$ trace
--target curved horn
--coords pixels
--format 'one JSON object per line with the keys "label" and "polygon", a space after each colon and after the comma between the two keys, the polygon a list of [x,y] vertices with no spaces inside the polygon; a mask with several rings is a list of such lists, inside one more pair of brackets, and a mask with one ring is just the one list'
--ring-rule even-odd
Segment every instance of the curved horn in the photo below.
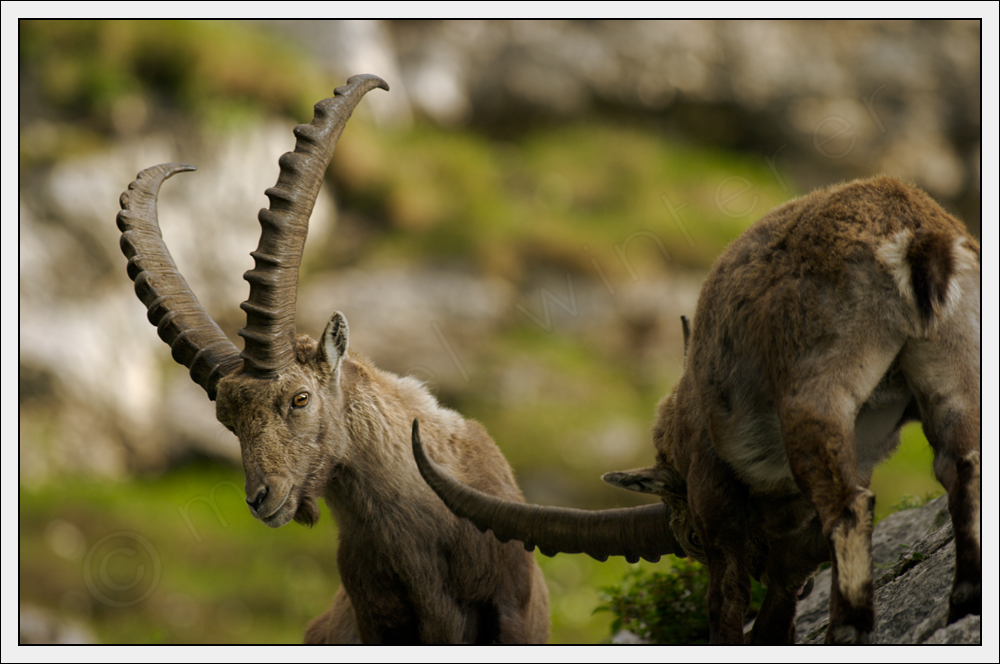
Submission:
{"label": "curved horn", "polygon": [[192,165],[174,163],[159,165],[143,170],[120,198],[121,211],[117,217],[117,224],[122,233],[120,244],[123,253],[129,259],[127,269],[130,278],[134,281],[136,294],[147,307],[149,321],[158,328],[158,334],[171,348],[174,359],[189,369],[192,379],[206,390],[210,399],[215,400],[217,384],[222,377],[241,368],[243,363],[235,346],[206,312],[177,269],[162,237],[158,222],[156,203],[158,192],[164,180],[179,172],[196,170]]}
{"label": "curved horn", "polygon": [[412,437],[413,453],[421,475],[455,515],[471,520],[482,531],[491,530],[500,541],[520,540],[529,552],[537,546],[544,555],[553,556],[557,553],[585,553],[603,562],[611,555],[621,555],[634,564],[640,557],[655,563],[664,555],[678,552],[683,554],[683,550],[673,535],[669,523],[669,509],[662,503],[639,507],[590,511],[568,508],[538,506],[504,500],[462,485],[449,476],[425,455],[420,439],[418,421],[414,419]]}
{"label": "curved horn", "polygon": [[276,185],[265,192],[270,201],[270,208],[261,210],[258,216],[262,232],[257,250],[250,253],[255,258],[255,267],[243,275],[250,285],[250,296],[240,307],[247,313],[247,325],[238,332],[246,340],[242,356],[245,362],[245,370],[260,377],[271,377],[295,360],[295,307],[299,266],[313,207],[334,149],[350,115],[365,93],[377,87],[388,91],[388,86],[381,78],[371,75],[357,75],[348,79],[347,85],[335,89],[334,97],[325,99],[315,105],[315,117],[309,125],[299,125],[293,130],[297,139],[294,151],[284,154],[279,160],[280,174]]}

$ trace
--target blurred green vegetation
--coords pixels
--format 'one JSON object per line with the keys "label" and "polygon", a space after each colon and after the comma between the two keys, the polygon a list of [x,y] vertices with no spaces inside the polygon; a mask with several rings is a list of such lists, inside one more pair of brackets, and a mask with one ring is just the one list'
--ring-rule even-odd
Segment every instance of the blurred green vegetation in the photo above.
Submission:
{"label": "blurred green vegetation", "polygon": [[[418,123],[410,128],[376,128],[358,117],[339,144],[332,170],[341,209],[349,210],[361,227],[361,242],[343,243],[344,233],[336,232],[324,254],[331,263],[304,267],[303,274],[346,264],[459,263],[526,288],[538,273],[574,274],[615,284],[663,277],[675,269],[705,271],[724,246],[767,210],[794,196],[760,158],[688,146],[618,123],[586,122],[497,142],[465,130],[446,130]],[[295,524],[273,532],[247,515],[241,469],[197,464],[120,482],[91,478],[65,477],[19,490],[19,599],[88,621],[105,643],[299,642],[308,620],[327,609],[337,585],[336,531],[328,512],[312,532]],[[20,117],[22,136],[50,135],[48,141],[21,141],[20,167],[50,163],[145,128],[131,124],[136,109],[188,131],[233,131],[255,118],[281,114],[292,124],[309,121],[312,105],[333,87],[316,66],[292,47],[243,24],[179,21],[21,21],[19,31],[19,74],[33,101],[32,117]],[[641,446],[615,457],[625,468],[654,462],[647,431],[656,403],[676,380],[681,361],[650,367],[619,344],[549,333],[529,324],[511,324],[483,350],[482,371],[464,392],[441,395],[444,402],[486,425],[526,487],[557,484],[583,508],[628,504],[628,496],[604,486],[597,477],[611,467],[587,440],[625,420],[638,428]],[[539,557],[551,590],[552,643],[594,643],[607,637],[615,617],[598,611],[600,589],[644,571],[669,568],[669,562],[631,566],[621,559],[600,563],[584,556]],[[941,491],[930,470],[930,450],[918,427],[907,427],[898,455],[875,472],[879,518],[903,495]],[[506,366],[533,380],[532,389],[511,397],[499,394],[496,377]],[[160,574],[147,598],[137,594],[157,568]],[[117,535],[137,546],[102,551]]]}
{"label": "blurred green vegetation", "polygon": [[613,123],[585,123],[525,135],[503,144],[467,131],[418,126],[404,130],[385,130],[358,122],[338,146],[333,166],[345,205],[365,212],[387,227],[371,250],[384,261],[418,256],[424,260],[462,260],[474,262],[478,269],[518,282],[539,265],[615,280],[634,278],[635,273],[669,267],[707,269],[721,249],[767,211],[791,197],[763,160],[682,145],[651,133]]}
{"label": "blurred green vegetation", "polygon": [[872,479],[871,488],[876,495],[875,516],[876,523],[889,514],[918,505],[912,497],[917,496],[924,502],[944,494],[944,490],[933,473],[933,451],[925,436],[920,423],[912,423],[903,427],[900,446],[892,457],[875,468]]}
{"label": "blurred green vegetation", "polygon": [[[18,33],[19,91],[22,95],[19,125],[33,128],[33,141],[20,141],[21,166],[54,160],[101,146],[111,137],[142,131],[151,120],[178,131],[188,120],[206,131],[238,128],[267,115],[310,116],[316,89],[329,92],[330,84],[320,69],[293,46],[248,25],[219,21],[65,20],[21,20]],[[31,126],[38,121],[44,122],[44,128]]]}
{"label": "blurred green vegetation", "polygon": [[306,622],[328,608],[338,581],[335,559],[336,532],[328,517],[312,532],[302,526],[274,531],[249,516],[244,503],[242,470],[211,465],[193,465],[155,477],[135,478],[120,482],[90,478],[67,478],[51,485],[19,488],[19,569],[20,601],[58,610],[63,617],[87,623],[104,643],[244,643],[301,642]]}
{"label": "blurred green vegetation", "polygon": [[[248,515],[242,493],[242,470],[207,463],[172,470],[158,478],[136,478],[121,482],[75,477],[51,485],[19,488],[19,601],[54,609],[65,619],[84,623],[96,630],[96,638],[107,643],[301,643],[307,622],[328,609],[339,582],[336,566],[336,527],[324,506],[321,520],[312,530],[295,524],[274,531]],[[600,587],[614,584],[632,568],[653,568],[648,562],[633,566],[618,558],[602,563],[584,556],[558,556],[551,559],[536,553],[551,591],[552,643],[593,643],[607,635],[612,618],[608,613],[593,615]]]}
{"label": "blurred green vegetation", "polygon": [[[57,610],[63,618],[87,623],[105,643],[300,643],[307,622],[327,609],[339,582],[336,566],[336,526],[325,507],[320,522],[312,530],[295,524],[273,531],[248,515],[242,493],[243,477],[240,468],[196,463],[155,477],[135,478],[120,482],[91,478],[67,478],[41,486],[19,487],[19,601]],[[703,622],[704,601],[699,584],[704,573],[688,562],[669,557],[658,563],[629,564],[619,557],[602,563],[583,555],[548,558],[536,553],[551,593],[552,643],[596,643],[623,627],[662,642],[684,642],[674,627]],[[876,486],[879,516],[912,506],[911,494],[920,491],[911,482],[895,489]],[[911,456],[924,457],[918,434],[910,428],[898,456],[877,471],[878,476]],[[682,616],[665,616],[657,609],[664,593],[672,594]],[[693,591],[675,598],[678,585]],[[931,477],[931,493],[941,494]]]}
{"label": "blurred green vegetation", "polygon": [[315,86],[329,87],[320,69],[287,42],[243,24],[210,21],[74,20],[42,20],[19,22],[19,60],[54,109],[110,130],[117,103],[136,95],[149,96],[197,119],[225,126],[243,115],[242,109],[253,108],[256,116],[263,112],[293,116],[308,113],[315,102],[304,95]]}

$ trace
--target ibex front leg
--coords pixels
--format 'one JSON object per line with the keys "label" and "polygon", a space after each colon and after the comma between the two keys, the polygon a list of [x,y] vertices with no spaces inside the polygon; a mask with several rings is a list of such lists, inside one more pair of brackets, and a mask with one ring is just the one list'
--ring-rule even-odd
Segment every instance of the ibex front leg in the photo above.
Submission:
{"label": "ibex front leg", "polygon": [[706,452],[697,456],[690,475],[700,480],[689,484],[689,497],[698,537],[701,541],[709,572],[708,610],[709,618],[709,639],[711,644],[740,644],[744,642],[743,628],[750,601],[750,571],[748,561],[747,507],[749,500],[746,488],[714,453]]}
{"label": "ibex front leg", "polygon": [[804,529],[789,536],[771,542],[763,580],[767,588],[767,593],[754,624],[748,643],[781,645],[795,643],[795,614],[800,593],[806,587],[817,567],[829,557],[828,548],[820,531],[818,520],[813,520]]}
{"label": "ibex front leg", "polygon": [[782,410],[782,431],[792,472],[801,489],[811,498],[819,515],[823,535],[829,544],[832,564],[830,620],[826,638],[827,643],[866,643],[874,625],[871,543],[874,496],[861,482],[857,471],[853,426],[854,414],[848,399],[832,400],[792,399]]}

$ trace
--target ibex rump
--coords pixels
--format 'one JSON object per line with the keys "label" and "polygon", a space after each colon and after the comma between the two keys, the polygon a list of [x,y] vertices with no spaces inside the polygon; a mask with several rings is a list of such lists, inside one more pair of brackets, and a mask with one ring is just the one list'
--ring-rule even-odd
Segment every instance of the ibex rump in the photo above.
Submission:
{"label": "ibex rump", "polygon": [[949,623],[981,609],[980,472],[981,430],[980,247],[963,226],[922,191],[887,176],[821,189],[773,210],[732,243],[716,261],[700,294],[683,377],[659,406],[653,436],[657,454],[654,467],[606,474],[604,480],[625,489],[660,495],[667,508],[629,529],[666,529],[666,515],[677,541],[669,547],[614,545],[606,515],[567,512],[574,525],[565,527],[560,509],[502,505],[471,493],[438,472],[414,444],[420,470],[451,508],[504,540],[517,538],[550,554],[559,551],[655,558],[668,553],[689,554],[708,565],[710,638],[714,642],[742,642],[751,573],[766,583],[768,592],[749,639],[754,642],[792,642],[797,596],[821,562],[832,558],[833,574],[828,642],[865,642],[874,627],[871,537],[874,496],[868,488],[873,468],[897,447],[901,425],[919,419],[935,453],[934,470],[946,490],[956,535],[957,568],[950,600]]}
{"label": "ibex rump", "polygon": [[309,624],[306,642],[435,643],[545,642],[548,637],[548,592],[533,556],[514,543],[501,544],[451,514],[420,478],[407,443],[412,419],[424,420],[429,449],[462,481],[508,501],[524,501],[507,463],[482,427],[439,405],[417,380],[385,373],[348,349],[349,335],[346,317],[336,311],[319,341],[295,334],[294,319],[298,270],[312,208],[336,142],[350,115],[367,90],[389,87],[376,76],[355,76],[331,98],[318,102],[313,123],[296,127],[296,150],[281,157],[278,185],[266,191],[272,205],[259,213],[262,232],[254,267],[244,275],[251,286],[249,299],[241,305],[247,314],[244,351],[239,352],[201,306],[177,270],[159,233],[155,198],[164,179],[193,167],[170,163],[145,170],[122,196],[118,221],[129,272],[159,334],[216,404],[218,420],[239,438],[246,479],[246,499],[253,515],[273,528],[295,521],[311,525],[319,518],[318,498],[325,498],[340,527],[338,562],[342,583],[330,610]]}

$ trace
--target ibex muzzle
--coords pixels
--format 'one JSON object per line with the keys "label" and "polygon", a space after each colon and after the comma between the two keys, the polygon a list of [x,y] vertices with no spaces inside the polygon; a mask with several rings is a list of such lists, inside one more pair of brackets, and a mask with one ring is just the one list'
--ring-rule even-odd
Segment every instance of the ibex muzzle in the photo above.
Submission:
{"label": "ibex muzzle", "polygon": [[749,639],[760,644],[792,642],[796,602],[820,562],[833,559],[833,574],[828,642],[866,642],[874,625],[871,536],[874,495],[868,489],[873,467],[894,451],[903,423],[919,419],[935,452],[934,470],[947,492],[955,533],[957,563],[948,621],[981,612],[980,479],[981,422],[980,247],[964,227],[921,190],[886,176],[821,189],[773,210],[732,243],[716,261],[702,288],[690,337],[685,323],[686,358],[683,377],[659,406],[653,433],[657,464],[650,468],[606,474],[604,480],[625,489],[658,495],[667,506],[675,544],[663,535],[661,549],[639,547],[633,540],[654,541],[632,512],[605,521],[605,515],[498,502],[478,495],[441,475],[414,440],[414,452],[424,477],[455,513],[502,537],[537,545],[543,553],[586,552],[600,559],[613,555],[654,557],[680,548],[709,567],[710,640],[740,644],[750,595],[749,575],[758,576],[769,588]]}
{"label": "ibex muzzle", "polygon": [[421,480],[407,444],[413,418],[423,421],[428,444],[454,475],[488,493],[511,501],[524,501],[506,461],[480,425],[440,406],[418,381],[381,371],[349,349],[349,328],[343,313],[335,312],[318,342],[295,333],[294,322],[298,271],[312,209],[337,140],[349,117],[367,91],[388,87],[378,76],[354,76],[330,98],[317,103],[313,123],[296,127],[296,150],[281,156],[278,184],[266,191],[271,207],[258,215],[262,231],[253,269],[245,273],[251,296],[241,305],[247,316],[244,351],[238,351],[198,302],[175,267],[159,232],[155,198],[164,179],[193,167],[170,163],[144,170],[122,196],[118,222],[129,273],[153,323],[175,357],[216,403],[217,419],[239,438],[246,480],[246,500],[252,514],[271,528],[293,521],[311,525],[319,518],[318,498],[324,498],[340,525],[338,564],[342,583],[328,612],[311,622],[305,638],[309,643],[440,643],[545,642],[548,637],[548,592],[534,558],[515,543],[503,545],[453,516]]}

